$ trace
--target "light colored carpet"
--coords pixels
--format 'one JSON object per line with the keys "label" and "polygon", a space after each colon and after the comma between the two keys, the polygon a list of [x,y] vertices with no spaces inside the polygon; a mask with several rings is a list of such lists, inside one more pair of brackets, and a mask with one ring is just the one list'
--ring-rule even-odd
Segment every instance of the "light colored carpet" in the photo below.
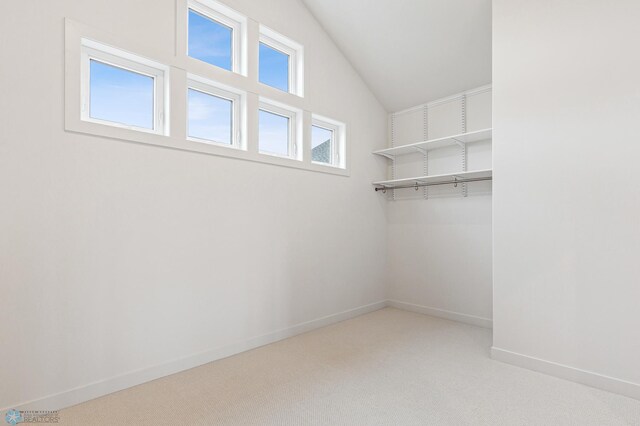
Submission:
{"label": "light colored carpet", "polygon": [[72,425],[410,425],[640,425],[640,401],[598,390],[491,360],[489,356],[491,332],[485,329],[390,308],[369,314],[113,394],[63,410],[60,414],[61,424]]}

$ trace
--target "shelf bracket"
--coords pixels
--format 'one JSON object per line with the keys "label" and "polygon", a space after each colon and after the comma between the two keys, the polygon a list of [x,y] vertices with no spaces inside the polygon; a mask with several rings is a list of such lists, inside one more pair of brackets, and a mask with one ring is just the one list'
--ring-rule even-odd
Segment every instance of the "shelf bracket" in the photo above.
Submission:
{"label": "shelf bracket", "polygon": [[379,155],[380,155],[392,160],[395,160],[395,156],[394,155],[380,152],[375,153]]}
{"label": "shelf bracket", "polygon": [[415,146],[417,147],[413,147],[416,151],[423,154],[423,155],[427,155],[427,151],[428,152],[426,149],[422,148]]}
{"label": "shelf bracket", "polygon": [[463,148],[467,145],[463,142],[458,140],[459,139],[452,138],[452,139],[459,147]]}

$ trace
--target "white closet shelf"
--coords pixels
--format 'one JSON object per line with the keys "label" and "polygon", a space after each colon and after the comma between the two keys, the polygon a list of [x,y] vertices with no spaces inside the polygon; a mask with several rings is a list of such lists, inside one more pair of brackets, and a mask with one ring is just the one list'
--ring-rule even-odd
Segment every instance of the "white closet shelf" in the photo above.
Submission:
{"label": "white closet shelf", "polygon": [[440,148],[452,146],[460,146],[469,143],[490,139],[492,138],[492,128],[486,129],[440,138],[423,141],[375,151],[372,153],[393,159],[396,156],[409,154],[419,152],[424,152]]}
{"label": "white closet shelf", "polygon": [[491,180],[492,176],[492,169],[481,170],[461,172],[457,172],[445,174],[424,176],[372,182],[377,190],[384,189],[405,188],[426,186],[444,184],[449,184],[471,182],[476,181]]}

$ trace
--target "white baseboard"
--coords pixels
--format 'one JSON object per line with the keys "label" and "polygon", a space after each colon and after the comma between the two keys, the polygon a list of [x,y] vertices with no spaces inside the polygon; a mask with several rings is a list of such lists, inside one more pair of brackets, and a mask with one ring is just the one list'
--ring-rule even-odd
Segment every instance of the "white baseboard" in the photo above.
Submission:
{"label": "white baseboard", "polygon": [[220,359],[319,328],[383,308],[387,306],[387,301],[380,301],[375,303],[319,318],[248,339],[231,345],[203,352],[158,365],[130,372],[111,378],[95,382],[48,396],[15,404],[1,409],[2,412],[12,408],[23,410],[57,410],[74,405],[153,380],[196,367]]}
{"label": "white baseboard", "polygon": [[596,388],[619,394],[640,400],[640,384],[635,383],[585,370],[513,352],[495,347],[491,347],[491,357],[496,360],[543,373],[579,383]]}
{"label": "white baseboard", "polygon": [[480,317],[436,308],[424,306],[403,302],[396,300],[388,300],[386,305],[400,309],[442,318],[469,324],[486,328],[492,328],[492,320],[487,318]]}

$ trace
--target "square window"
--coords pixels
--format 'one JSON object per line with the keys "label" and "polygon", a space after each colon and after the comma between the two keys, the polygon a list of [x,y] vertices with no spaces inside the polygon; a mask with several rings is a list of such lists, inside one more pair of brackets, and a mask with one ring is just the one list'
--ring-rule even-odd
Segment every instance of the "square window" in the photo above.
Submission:
{"label": "square window", "polygon": [[188,41],[188,55],[192,57],[227,70],[232,70],[232,37],[233,29],[203,15],[189,8]]}
{"label": "square window", "polygon": [[291,158],[299,160],[299,152],[297,144],[299,137],[296,130],[300,128],[297,122],[299,115],[297,112],[287,107],[274,104],[270,102],[261,101],[259,109],[259,126],[258,130],[259,134],[259,153]]}
{"label": "square window", "polygon": [[165,112],[168,108],[165,104],[166,82],[165,74],[169,71],[167,67],[136,55],[88,40],[82,38],[81,59],[81,120],[153,133],[166,134],[168,129],[164,122]]}
{"label": "square window", "polygon": [[283,91],[298,95],[303,97],[303,46],[288,38],[268,28],[260,25],[259,50],[259,82]]}
{"label": "square window", "polygon": [[260,109],[259,114],[259,142],[260,152],[284,156],[289,156],[290,138],[290,121],[289,117],[284,116]]}
{"label": "square window", "polygon": [[193,89],[188,89],[188,106],[189,110],[188,133],[189,137],[230,145],[232,144],[232,101]]}
{"label": "square window", "polygon": [[90,59],[89,86],[89,118],[107,121],[124,125],[154,130],[154,77],[142,74],[102,62],[95,59]]}
{"label": "square window", "polygon": [[188,2],[187,33],[187,52],[188,56],[229,71],[246,73],[241,62],[242,57],[241,52],[243,48],[242,42],[246,25],[246,17],[222,4],[212,0],[192,0]]}
{"label": "square window", "polygon": [[213,143],[236,148],[242,148],[240,140],[241,114],[241,104],[243,97],[242,93],[230,88],[222,87],[217,83],[189,74],[187,100],[188,105],[187,118],[187,137],[191,140],[207,143]]}
{"label": "square window", "polygon": [[259,81],[265,84],[281,90],[287,92],[289,91],[289,55],[261,42],[259,45]]}
{"label": "square window", "polygon": [[345,168],[345,125],[337,121],[330,119],[314,115],[312,116],[311,137],[311,162],[318,164],[327,165],[340,168]]}

